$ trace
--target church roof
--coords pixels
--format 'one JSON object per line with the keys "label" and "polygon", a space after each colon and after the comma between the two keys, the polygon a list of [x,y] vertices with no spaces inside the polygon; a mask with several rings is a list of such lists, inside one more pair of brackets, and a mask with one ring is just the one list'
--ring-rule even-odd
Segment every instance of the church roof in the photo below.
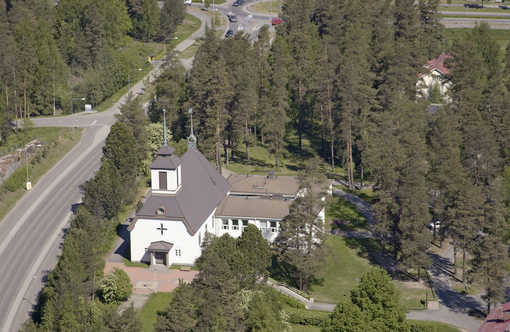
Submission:
{"label": "church roof", "polygon": [[181,162],[178,156],[174,154],[175,150],[169,146],[162,146],[159,150],[156,158],[149,167],[152,169],[157,169],[172,170],[177,168]]}
{"label": "church roof", "polygon": [[186,226],[188,231],[191,235],[195,234],[202,225],[227,195],[230,190],[230,185],[213,166],[198,150],[191,148],[181,157],[182,173],[182,188],[174,195],[151,194],[147,199],[144,205],[137,213],[137,218],[161,220],[161,219],[182,220]]}
{"label": "church roof", "polygon": [[270,219],[283,220],[289,213],[289,208],[293,200],[273,199],[262,197],[250,197],[246,196],[242,197],[238,196],[228,196],[222,203],[216,212],[216,217],[229,217]]}

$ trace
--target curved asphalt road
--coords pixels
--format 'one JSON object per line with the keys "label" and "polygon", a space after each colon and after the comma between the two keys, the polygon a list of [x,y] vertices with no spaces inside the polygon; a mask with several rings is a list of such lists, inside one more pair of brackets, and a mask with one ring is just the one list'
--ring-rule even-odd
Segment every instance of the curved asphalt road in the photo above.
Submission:
{"label": "curved asphalt road", "polygon": [[[104,142],[121,104],[126,100],[126,94],[110,109],[101,113],[78,114],[62,117],[33,119],[34,126],[51,126],[82,127],[84,131],[80,142],[36,184],[31,192],[26,193],[0,223],[0,261],[2,268],[2,274],[0,280],[0,332],[17,331],[27,318],[35,303],[48,271],[55,267],[63,238],[63,231],[67,224],[72,213],[72,207],[81,200],[80,186],[94,174],[99,167]],[[199,37],[205,30],[204,23],[199,31],[178,45],[176,49],[180,50],[190,45],[190,41]],[[155,69],[145,77],[149,79],[158,75],[161,63],[155,63]],[[130,88],[133,93],[139,92],[144,85],[142,80]],[[205,16],[190,12],[203,21]]]}

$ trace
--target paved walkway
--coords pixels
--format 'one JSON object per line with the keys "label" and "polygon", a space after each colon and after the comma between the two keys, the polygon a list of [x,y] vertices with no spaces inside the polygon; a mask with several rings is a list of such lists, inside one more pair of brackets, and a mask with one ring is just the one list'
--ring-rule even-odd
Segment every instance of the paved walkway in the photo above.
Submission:
{"label": "paved walkway", "polygon": [[118,268],[124,270],[129,276],[134,289],[134,294],[150,294],[156,292],[170,292],[179,286],[180,281],[187,282],[191,282],[199,271],[186,271],[174,270],[163,266],[143,268],[144,267],[130,267],[126,266],[122,263],[107,262],[105,266],[104,273],[107,274],[113,271],[114,268]]}

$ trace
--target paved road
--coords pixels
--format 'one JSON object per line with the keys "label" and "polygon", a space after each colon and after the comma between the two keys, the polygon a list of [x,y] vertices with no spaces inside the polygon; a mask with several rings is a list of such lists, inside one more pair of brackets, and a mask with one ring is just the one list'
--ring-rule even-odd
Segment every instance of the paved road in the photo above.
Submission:
{"label": "paved road", "polygon": [[447,28],[472,28],[479,24],[483,22],[487,23],[491,29],[510,30],[510,19],[493,19],[471,18],[468,17],[464,18],[453,18],[443,17],[440,22]]}
{"label": "paved road", "polygon": [[[47,274],[56,264],[63,237],[63,231],[67,224],[72,213],[72,209],[81,199],[79,186],[92,176],[99,167],[103,144],[111,126],[115,121],[115,116],[119,111],[119,107],[126,99],[126,94],[110,109],[101,113],[83,113],[62,117],[33,119],[34,126],[50,126],[83,127],[84,131],[80,142],[35,185],[32,191],[24,195],[10,212],[0,223],[0,261],[2,265],[2,277],[0,283],[0,332],[16,331],[28,317],[28,313],[32,310]],[[154,70],[145,77],[150,80],[159,74],[161,63],[156,62]],[[131,88],[131,92],[139,92],[144,85],[142,80]],[[190,42],[184,41],[185,45]]]}
{"label": "paved road", "polygon": [[464,11],[440,11],[441,16],[442,15],[457,16],[467,16],[465,17],[474,16],[478,16],[496,17],[494,18],[503,17],[510,18],[510,11],[508,12],[474,12],[468,11],[470,12]]}

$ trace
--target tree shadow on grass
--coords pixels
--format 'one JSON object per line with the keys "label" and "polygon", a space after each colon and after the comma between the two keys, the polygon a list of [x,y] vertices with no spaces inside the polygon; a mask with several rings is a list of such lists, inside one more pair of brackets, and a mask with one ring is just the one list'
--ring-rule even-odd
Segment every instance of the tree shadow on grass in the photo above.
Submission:
{"label": "tree shadow on grass", "polygon": [[361,238],[345,237],[345,242],[348,247],[357,251],[359,256],[368,260],[371,264],[380,266],[390,274],[394,280],[405,281],[417,281],[416,277],[409,273],[400,269],[397,262],[392,254],[382,247],[378,240],[373,238]]}

